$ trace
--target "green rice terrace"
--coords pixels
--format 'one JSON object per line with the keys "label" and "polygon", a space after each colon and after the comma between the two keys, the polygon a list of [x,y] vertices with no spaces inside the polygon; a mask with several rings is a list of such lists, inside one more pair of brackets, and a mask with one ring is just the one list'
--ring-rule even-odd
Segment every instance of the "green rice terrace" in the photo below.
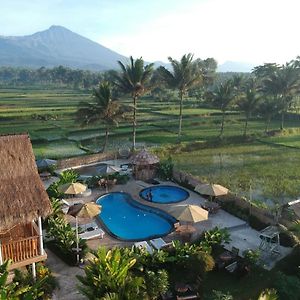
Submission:
{"label": "green rice terrace", "polygon": [[[178,113],[178,100],[160,101],[147,97],[139,99],[138,108],[137,146],[152,146],[163,159],[171,155],[176,167],[210,181],[217,181],[237,191],[243,191],[248,198],[248,189],[244,181],[250,182],[252,187],[254,200],[266,200],[275,193],[274,190],[279,188],[277,183],[284,176],[286,182],[280,184],[284,185],[285,193],[277,192],[279,198],[293,198],[300,194],[300,177],[295,166],[300,164],[300,134],[296,127],[300,126],[300,121],[286,121],[284,134],[269,136],[264,135],[265,124],[263,120],[254,117],[249,121],[248,133],[252,137],[246,141],[242,137],[244,125],[244,116],[235,110],[227,113],[225,122],[224,137],[221,143],[218,138],[221,116],[217,109],[202,107],[198,100],[190,98],[184,100],[183,115],[183,132],[181,145],[177,145]],[[2,89],[0,93],[0,106],[1,134],[29,131],[36,157],[61,158],[94,153],[101,150],[104,138],[104,127],[97,125],[82,127],[75,119],[75,113],[79,102],[89,100],[91,96],[90,91],[86,92],[68,89],[57,90],[21,89]],[[130,147],[132,127],[131,122],[124,122],[110,132],[109,145],[109,150],[117,150],[123,147]],[[270,122],[270,131],[279,129],[280,120]],[[131,104],[133,100],[129,98],[121,99],[122,103]]]}

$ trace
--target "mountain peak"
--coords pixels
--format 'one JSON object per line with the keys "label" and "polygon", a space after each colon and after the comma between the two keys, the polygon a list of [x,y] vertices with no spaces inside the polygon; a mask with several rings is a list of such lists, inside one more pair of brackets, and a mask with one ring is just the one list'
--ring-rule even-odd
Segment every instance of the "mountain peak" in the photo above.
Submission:
{"label": "mountain peak", "polygon": [[60,65],[76,68],[95,70],[105,70],[117,68],[117,61],[126,59],[125,57],[109,49],[62,26],[57,25],[53,25],[44,31],[37,32],[31,35],[20,37],[0,37],[0,65],[7,66],[16,66],[20,67],[24,66],[37,68],[43,66],[48,67],[52,67]]}

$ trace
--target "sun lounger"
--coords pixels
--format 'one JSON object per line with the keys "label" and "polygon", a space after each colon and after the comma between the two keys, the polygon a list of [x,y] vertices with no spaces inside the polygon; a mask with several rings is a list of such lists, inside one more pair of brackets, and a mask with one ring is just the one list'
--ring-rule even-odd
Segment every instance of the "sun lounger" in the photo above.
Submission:
{"label": "sun lounger", "polygon": [[153,252],[153,248],[145,241],[140,241],[142,242],[138,242],[134,243],[134,246],[141,249],[145,249],[149,254],[152,254]]}
{"label": "sun lounger", "polygon": [[159,250],[165,247],[172,245],[172,243],[167,243],[161,238],[158,238],[150,240],[151,245],[156,249]]}
{"label": "sun lounger", "polygon": [[103,238],[105,233],[102,229],[98,228],[94,229],[90,231],[88,230],[87,230],[84,232],[80,234],[79,235],[80,238],[86,240],[87,240],[99,237],[102,239]]}

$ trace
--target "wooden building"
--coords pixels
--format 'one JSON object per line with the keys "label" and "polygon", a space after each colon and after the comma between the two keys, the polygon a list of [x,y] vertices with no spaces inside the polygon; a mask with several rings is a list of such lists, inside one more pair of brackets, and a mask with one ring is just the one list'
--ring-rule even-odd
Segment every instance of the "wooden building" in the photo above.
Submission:
{"label": "wooden building", "polygon": [[32,264],[33,270],[33,274],[35,274],[35,263],[41,261],[45,260],[47,256],[43,246],[42,226],[41,217],[46,217],[51,211],[51,204],[47,194],[39,176],[37,169],[30,139],[27,134],[0,136],[0,241],[0,264],[10,258],[13,262],[9,269],[13,269]]}
{"label": "wooden building", "polygon": [[135,178],[135,179],[142,180],[146,181],[147,180],[154,178],[156,175],[159,162],[159,158],[155,155],[149,152],[145,149],[143,149],[133,157],[132,161],[133,169],[133,174]]}

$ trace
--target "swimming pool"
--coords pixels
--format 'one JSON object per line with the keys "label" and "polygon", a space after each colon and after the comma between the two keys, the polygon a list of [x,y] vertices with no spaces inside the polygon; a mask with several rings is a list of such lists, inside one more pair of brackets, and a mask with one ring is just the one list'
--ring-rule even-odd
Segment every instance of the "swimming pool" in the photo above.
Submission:
{"label": "swimming pool", "polygon": [[169,233],[173,230],[176,219],[161,210],[141,204],[134,200],[132,198],[129,194],[121,192],[111,192],[113,193],[106,194],[97,199],[96,203],[100,204],[102,206],[102,210],[99,215],[99,219],[109,233],[114,237],[122,240],[131,241],[138,241],[150,239],[157,237],[163,236]]}
{"label": "swimming pool", "polygon": [[[170,203],[174,203],[179,202],[185,200],[189,197],[189,193],[185,190],[179,187],[174,186],[162,185],[158,185],[160,186],[155,186],[146,188],[141,191],[139,195],[140,195],[140,197],[147,201],[149,201],[157,203],[163,203],[165,204]],[[150,198],[149,200],[149,195],[150,191],[152,196],[152,201]]]}

